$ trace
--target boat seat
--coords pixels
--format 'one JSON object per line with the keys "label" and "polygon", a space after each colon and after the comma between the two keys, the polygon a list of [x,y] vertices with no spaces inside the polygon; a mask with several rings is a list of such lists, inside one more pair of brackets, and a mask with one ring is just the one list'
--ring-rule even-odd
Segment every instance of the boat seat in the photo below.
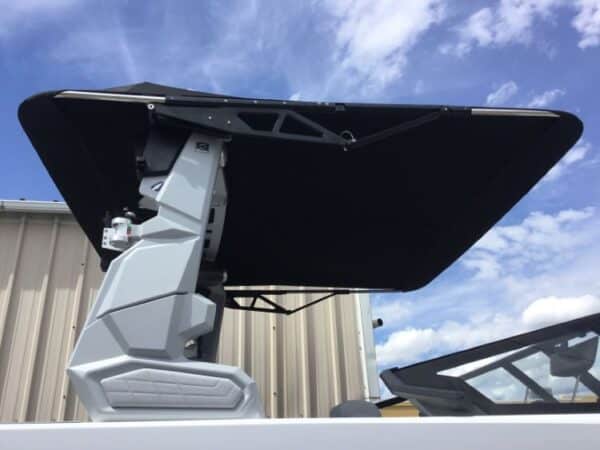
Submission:
{"label": "boat seat", "polygon": [[342,403],[332,408],[330,413],[330,417],[381,417],[381,413],[378,407],[374,404],[370,402],[362,400],[351,400]]}

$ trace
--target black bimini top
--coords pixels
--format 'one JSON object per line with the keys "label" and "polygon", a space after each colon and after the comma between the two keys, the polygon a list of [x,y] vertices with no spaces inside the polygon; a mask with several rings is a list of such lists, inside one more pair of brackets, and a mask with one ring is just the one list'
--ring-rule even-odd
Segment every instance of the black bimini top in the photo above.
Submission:
{"label": "black bimini top", "polygon": [[228,285],[290,285],[409,290],[417,289],[435,278],[495,224],[567,151],[581,136],[582,123],[573,115],[559,111],[408,105],[294,102],[235,98],[144,83],[99,91],[61,91],[39,94],[24,101],[19,110],[20,121],[55,183],[98,252],[107,259],[114,255],[100,248],[104,216],[126,208],[136,210],[139,198],[135,156],[143,149],[151,129],[159,127],[182,145],[192,129],[228,137],[226,176],[228,199],[225,224],[216,264],[228,273]]}

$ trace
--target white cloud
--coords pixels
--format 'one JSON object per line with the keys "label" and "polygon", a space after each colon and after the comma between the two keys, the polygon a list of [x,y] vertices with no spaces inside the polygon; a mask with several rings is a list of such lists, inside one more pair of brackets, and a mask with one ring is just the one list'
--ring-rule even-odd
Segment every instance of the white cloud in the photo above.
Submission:
{"label": "white cloud", "polygon": [[560,89],[553,89],[544,92],[536,96],[529,102],[527,106],[531,108],[544,108],[555,102],[559,98],[565,95],[565,91]]}
{"label": "white cloud", "polygon": [[508,256],[522,253],[524,247],[530,247],[535,245],[554,248],[563,251],[565,246],[574,244],[578,242],[569,226],[588,219],[594,215],[595,210],[592,206],[577,210],[571,209],[563,210],[553,215],[540,212],[531,212],[519,225],[496,226],[483,236],[474,246],[474,250],[483,250],[497,255]]}
{"label": "white cloud", "polygon": [[405,322],[412,316],[413,306],[410,302],[404,301],[387,301],[384,299],[380,299],[372,302],[372,314],[373,318],[382,318],[385,326],[390,327],[396,326]]}
{"label": "white cloud", "polygon": [[472,51],[474,47],[503,46],[516,43],[529,45],[532,40],[533,25],[540,20],[547,21],[551,19],[556,8],[564,4],[565,0],[501,0],[495,7],[482,8],[471,15],[457,28],[458,42],[440,47],[444,53],[451,53],[462,56]]}
{"label": "white cloud", "polygon": [[576,0],[576,7],[580,10],[573,20],[572,25],[582,36],[578,44],[581,49],[584,49],[600,45],[600,0]]}
{"label": "white cloud", "polygon": [[541,181],[544,182],[555,181],[564,175],[569,171],[571,166],[583,160],[591,149],[591,145],[588,142],[581,140],[578,144],[569,151],[546,175]]}
{"label": "white cloud", "polygon": [[592,295],[584,295],[584,296],[569,298],[551,296],[538,299],[531,303],[522,313],[522,322],[527,329],[534,329],[592,314],[600,311],[600,297]]}
{"label": "white cloud", "polygon": [[476,47],[501,47],[513,44],[529,45],[535,43],[543,51],[547,53],[552,57],[555,52],[547,42],[533,40],[535,24],[540,22],[555,23],[556,12],[561,8],[568,8],[576,12],[571,25],[582,35],[578,45],[582,49],[600,45],[600,0],[500,0],[495,6],[483,8],[473,13],[456,28],[457,41],[439,46],[442,53],[453,54],[461,57],[469,53]]}
{"label": "white cloud", "polygon": [[301,92],[294,92],[289,98],[289,100],[294,101],[299,101],[301,98]]}
{"label": "white cloud", "polygon": [[[383,366],[402,365],[471,347],[529,330],[600,311],[600,279],[597,274],[600,263],[600,214],[593,208],[563,210],[554,214],[532,213],[518,224],[495,227],[466,254],[455,271],[462,266],[471,274],[470,278],[441,281],[416,293],[398,296],[398,301],[407,306],[406,319],[391,327],[393,331],[380,340],[377,349],[378,362]],[[375,301],[392,303],[394,298],[379,298]],[[377,333],[385,333],[389,328],[384,325]]]}
{"label": "white cloud", "polygon": [[476,273],[475,277],[478,279],[487,280],[498,279],[502,272],[502,267],[497,258],[493,255],[483,252],[478,252],[463,261],[464,266],[468,269],[474,270]]}
{"label": "white cloud", "polygon": [[153,2],[135,21],[120,8],[98,8],[93,15],[83,14],[83,9],[73,7],[82,3],[71,0],[10,2],[2,0],[7,5],[0,20],[0,33],[9,28],[20,34],[34,15],[41,20],[61,12],[60,21],[53,20],[55,37],[47,47],[40,45],[39,56],[63,63],[98,85],[123,84],[145,80],[197,89],[244,95],[269,96],[274,77],[292,93],[301,93],[304,100],[362,99],[376,100],[390,84],[402,77],[412,50],[426,32],[444,20],[444,7],[447,0],[427,0],[411,2],[357,0],[353,1],[331,0],[320,2],[275,2],[267,4],[256,1],[236,0],[225,5],[212,1],[196,11],[186,11],[169,2]]}
{"label": "white cloud", "polygon": [[377,362],[385,367],[393,364],[402,365],[418,361],[433,355],[445,354],[460,349],[464,349],[512,335],[519,328],[514,319],[506,315],[497,314],[477,319],[470,318],[461,322],[449,320],[436,327],[420,328],[407,328],[391,333],[384,342],[376,346]]}
{"label": "white cloud", "polygon": [[393,0],[386,0],[375,2],[368,0],[330,0],[324,4],[335,20],[335,59],[339,68],[328,82],[358,85],[365,92],[380,91],[392,81],[400,77],[407,63],[409,52],[419,40],[420,36],[434,25],[441,22],[444,18],[445,2],[440,0],[425,0],[417,2],[400,2]]}
{"label": "white cloud", "polygon": [[399,363],[418,360],[421,355],[429,353],[437,342],[437,332],[430,328],[423,329],[407,328],[396,332],[390,335],[385,342],[376,346],[376,352],[378,363],[384,365],[389,365],[392,363]]}
{"label": "white cloud", "polygon": [[462,260],[462,264],[467,268],[475,271],[475,276],[480,279],[491,280],[526,270],[533,271],[543,270],[553,263],[556,258],[564,257],[572,250],[586,243],[587,236],[578,232],[579,225],[594,216],[595,209],[590,207],[579,210],[564,210],[553,215],[540,212],[533,212],[518,225],[502,226],[495,226],[477,242],[470,253]]}
{"label": "white cloud", "polygon": [[498,106],[503,105],[515,95],[518,91],[518,85],[513,81],[508,81],[500,86],[498,89],[488,95],[486,99],[486,105],[491,106]]}
{"label": "white cloud", "polygon": [[534,300],[523,310],[515,315],[499,313],[483,317],[469,317],[462,322],[446,321],[437,327],[418,328],[410,327],[392,333],[376,347],[377,361],[383,366],[404,365],[438,355],[473,347],[517,334],[600,312],[600,297],[588,294],[577,297],[545,297]]}
{"label": "white cloud", "polygon": [[455,44],[444,44],[439,49],[445,54],[455,54],[458,56],[463,56],[469,53],[475,44],[481,47],[486,47],[494,41],[494,36],[492,28],[492,23],[494,20],[494,12],[489,8],[483,8],[470,16],[463,25],[458,28],[459,41]]}

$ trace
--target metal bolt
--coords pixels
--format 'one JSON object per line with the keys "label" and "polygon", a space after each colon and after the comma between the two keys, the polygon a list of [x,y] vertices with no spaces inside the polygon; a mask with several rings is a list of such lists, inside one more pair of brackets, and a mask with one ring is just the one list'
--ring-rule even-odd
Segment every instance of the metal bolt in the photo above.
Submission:
{"label": "metal bolt", "polygon": [[148,110],[153,110],[155,109],[155,105],[151,103],[150,102],[147,106]]}
{"label": "metal bolt", "polygon": [[231,125],[231,120],[227,120],[227,124],[230,125]]}
{"label": "metal bolt", "polygon": [[212,120],[212,116],[210,114],[208,117],[208,120]]}

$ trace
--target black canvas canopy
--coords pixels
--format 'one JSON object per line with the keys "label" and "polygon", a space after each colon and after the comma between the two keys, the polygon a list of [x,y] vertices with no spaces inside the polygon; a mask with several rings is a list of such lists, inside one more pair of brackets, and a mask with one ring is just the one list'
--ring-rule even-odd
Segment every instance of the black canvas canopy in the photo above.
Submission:
{"label": "black canvas canopy", "polygon": [[135,158],[156,126],[182,144],[192,129],[229,137],[225,173],[228,195],[226,218],[216,265],[228,273],[228,285],[291,285],[412,290],[424,286],[457,259],[534,186],[580,137],[583,125],[575,116],[565,112],[440,106],[299,102],[235,98],[144,83],[74,96],[68,91],[47,92],[29,98],[20,106],[19,119],[46,168],[97,251],[107,259],[115,256],[100,246],[105,213],[116,213],[126,207],[135,211],[139,197]]}

